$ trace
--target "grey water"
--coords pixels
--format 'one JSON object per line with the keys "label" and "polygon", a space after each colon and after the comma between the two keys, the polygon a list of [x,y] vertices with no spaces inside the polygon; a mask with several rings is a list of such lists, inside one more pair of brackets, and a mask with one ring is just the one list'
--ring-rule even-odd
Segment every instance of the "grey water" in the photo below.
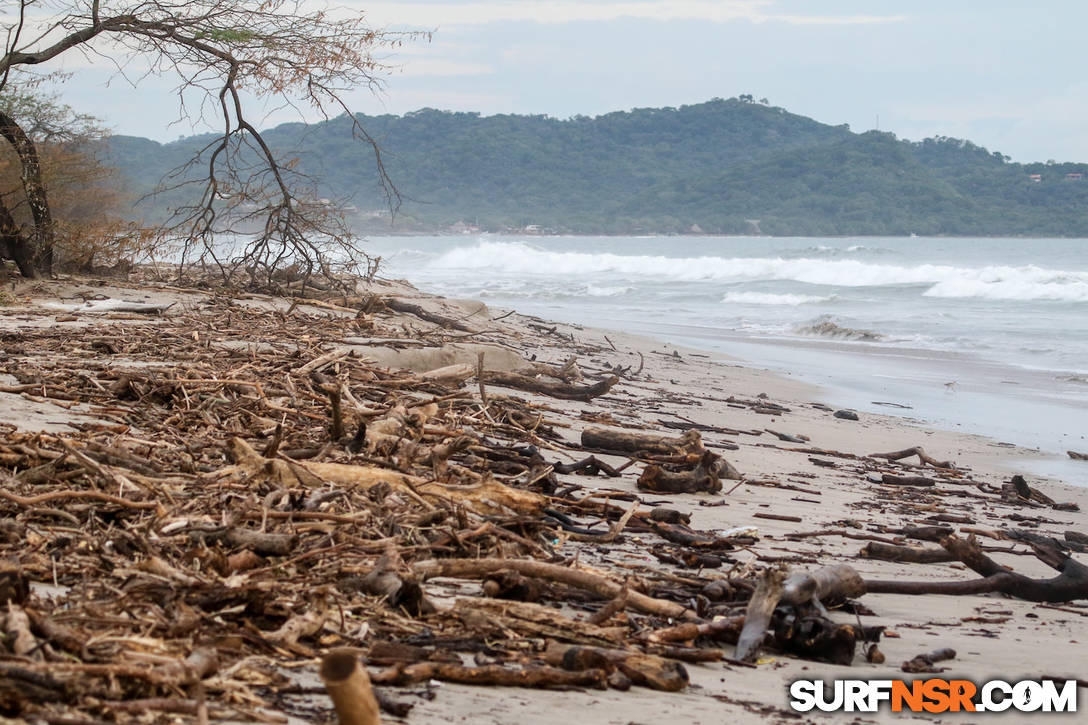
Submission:
{"label": "grey water", "polygon": [[[1088,486],[1088,463],[1068,460],[1065,450],[1088,451],[1088,239],[661,237],[573,237],[462,235],[456,236],[369,238],[367,250],[384,258],[383,276],[406,278],[424,290],[448,296],[483,299],[491,305],[552,319],[622,330],[726,354],[820,385],[828,402],[865,411],[898,412],[925,423],[984,435],[1040,450],[1039,458],[1025,461],[1026,469]],[[901,409],[874,404],[891,402],[910,407]]]}

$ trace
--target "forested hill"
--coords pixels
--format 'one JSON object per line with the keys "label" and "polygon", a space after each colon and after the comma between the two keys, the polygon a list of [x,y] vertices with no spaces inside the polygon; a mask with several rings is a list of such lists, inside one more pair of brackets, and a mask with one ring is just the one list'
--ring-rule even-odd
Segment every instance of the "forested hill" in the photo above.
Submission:
{"label": "forested hill", "polygon": [[[544,116],[484,115],[426,109],[401,116],[359,116],[360,123],[381,145],[386,168],[405,200],[393,230],[441,230],[460,222],[493,231],[529,228],[568,233],[761,233],[779,235],[997,235],[1088,236],[1088,164],[1019,164],[967,141],[939,138],[910,143],[883,132],[852,133],[846,126],[830,126],[745,97],[674,108],[644,109],[562,120]],[[350,119],[344,117],[316,125],[284,124],[265,133],[269,142],[284,153],[299,157],[299,170],[322,180],[318,193],[347,208],[366,231],[390,230],[370,148],[351,137]],[[162,145],[143,139],[119,136],[111,138],[109,155],[138,195],[150,190],[165,172],[189,158],[202,144],[198,137]],[[180,201],[177,193],[144,204],[152,215]]]}

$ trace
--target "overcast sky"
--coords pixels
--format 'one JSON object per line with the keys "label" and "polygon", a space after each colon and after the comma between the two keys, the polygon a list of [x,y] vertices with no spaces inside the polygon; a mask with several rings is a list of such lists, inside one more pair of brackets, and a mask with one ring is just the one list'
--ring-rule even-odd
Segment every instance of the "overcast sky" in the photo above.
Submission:
{"label": "overcast sky", "polygon": [[[1023,161],[1054,159],[1088,161],[1088,3],[1083,0],[1037,0],[1031,3],[1000,0],[866,0],[511,0],[370,2],[354,0],[339,4],[365,11],[372,24],[390,29],[434,30],[432,41],[409,44],[385,60],[397,66],[379,96],[361,90],[350,98],[355,110],[369,114],[409,112],[423,107],[482,112],[547,114],[562,118],[643,107],[677,106],[746,93],[829,124],[848,123],[855,132],[878,127],[915,141],[936,134],[965,138]],[[104,70],[83,70],[64,88],[64,98],[80,110],[102,116],[116,132],[169,140],[192,132],[189,124],[168,125],[178,113],[167,83],[145,78],[136,92]],[[266,115],[264,126],[298,118],[281,110]]]}

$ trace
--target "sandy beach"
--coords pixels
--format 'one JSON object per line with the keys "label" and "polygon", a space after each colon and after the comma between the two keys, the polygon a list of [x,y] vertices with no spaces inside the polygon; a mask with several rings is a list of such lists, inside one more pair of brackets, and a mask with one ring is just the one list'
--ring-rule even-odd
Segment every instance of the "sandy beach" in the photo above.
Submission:
{"label": "sandy beach", "polygon": [[[349,419],[373,420],[392,405],[364,392],[394,378],[342,377],[349,368],[398,371],[401,390],[439,369],[457,399],[420,387],[444,418],[422,424],[424,434],[458,433],[493,442],[517,427],[551,466],[593,456],[622,471],[617,477],[554,472],[561,491],[641,511],[668,508],[690,516],[690,529],[706,537],[741,537],[732,547],[712,549],[719,566],[687,569],[677,557],[684,548],[632,523],[611,542],[585,541],[559,530],[517,529],[564,566],[576,562],[620,583],[655,571],[678,582],[752,580],[767,568],[797,573],[848,563],[867,581],[968,581],[980,577],[962,562],[900,563],[861,555],[867,544],[941,549],[940,543],[909,538],[909,527],[946,527],[961,540],[975,535],[989,558],[1028,577],[1046,579],[1056,573],[1034,555],[1028,538],[1051,537],[1066,546],[1066,531],[1088,534],[1088,488],[1028,476],[1026,483],[1041,497],[1016,499],[1001,491],[1029,451],[961,432],[931,430],[892,415],[859,414],[857,420],[841,419],[815,388],[764,370],[616,331],[559,324],[474,302],[432,298],[399,281],[377,281],[354,297],[292,300],[178,287],[166,284],[67,279],[16,285],[13,305],[0,308],[0,441],[9,490],[29,445],[59,450],[58,438],[90,453],[92,441],[107,441],[138,456],[167,435],[129,422],[127,410],[142,403],[123,396],[108,406],[101,398],[123,370],[132,380],[173,377],[222,400],[222,410],[266,396],[286,412],[265,415],[230,432],[259,450],[277,424],[326,425],[320,394],[297,409],[267,390],[280,382],[254,376],[276,356],[284,375],[328,354],[359,405],[343,400]],[[577,688],[554,690],[456,684],[382,689],[413,705],[407,723],[649,723],[1082,721],[1078,714],[801,714],[790,711],[788,687],[796,679],[909,679],[900,664],[940,647],[956,650],[938,677],[975,681],[1086,678],[1081,637],[1088,610],[1081,602],[1048,605],[992,593],[954,595],[865,593],[852,613],[832,607],[832,622],[881,628],[882,664],[867,662],[861,642],[849,665],[830,664],[765,646],[753,665],[721,660],[683,665],[691,682],[678,692]],[[208,485],[227,445],[225,434],[189,443],[193,465],[132,474],[123,459],[99,459],[108,481],[122,473],[135,484],[117,490],[72,474],[34,485],[19,478],[21,496],[40,486],[82,486],[159,504],[156,520],[117,524],[150,540],[125,553],[114,612],[100,591],[96,596],[101,616],[140,618],[121,604],[138,578],[155,576],[159,586],[212,586],[246,574],[210,570],[196,558],[170,560],[168,573],[147,568],[182,532],[170,522],[225,521],[246,499],[263,527],[285,504],[262,487],[263,503],[242,484],[222,489],[222,508],[187,509],[188,486]],[[361,629],[324,621],[314,632],[261,651],[223,644],[231,628],[207,609],[191,641],[219,647],[219,677],[204,684],[209,698],[225,708],[220,721],[243,720],[237,704],[277,722],[331,722],[333,713],[315,678],[317,656],[331,645],[358,647],[364,655],[392,620]],[[69,509],[53,518],[10,499],[1,515],[25,528],[3,544],[3,554],[31,583],[23,606],[105,638],[108,626],[59,616],[87,599],[77,576],[48,576],[48,562],[65,566],[58,538],[78,539],[87,510]],[[722,457],[741,474],[710,493],[652,493],[637,484],[651,462],[640,456],[584,450],[584,429],[603,426],[614,431],[677,437],[694,427],[706,450]],[[313,588],[320,573],[350,565],[361,574],[374,569],[381,547],[365,551],[363,536],[330,519],[319,525],[285,517],[278,529],[321,542],[300,577]],[[505,373],[574,362],[587,385],[616,376],[606,394],[569,401],[503,385],[501,377],[477,380],[481,352],[484,371]],[[188,653],[181,640],[148,625],[143,642],[120,621],[109,654],[74,656],[82,663],[131,661],[159,665]],[[439,611],[463,597],[482,597],[477,581],[439,577],[421,583]],[[625,628],[625,647],[643,642],[638,633],[665,627],[662,619],[621,609],[606,625]],[[230,381],[218,370],[177,372],[197,345],[232,362]],[[259,656],[289,672],[291,683],[259,682],[238,663]],[[262,637],[302,610],[250,617],[246,636]],[[496,424],[505,397],[537,415],[536,423]],[[918,447],[948,468],[871,456]],[[599,598],[556,610],[581,623],[608,600]],[[542,558],[542,553],[510,540],[498,550],[511,558]],[[22,718],[66,712],[32,697]],[[102,306],[105,299],[162,307],[155,314]],[[102,718],[108,711],[74,695],[67,707]],[[474,476],[472,460],[450,456],[449,465],[466,481]],[[931,485],[883,485],[882,476],[927,478]],[[731,660],[732,643],[702,641],[687,645],[717,647]],[[327,593],[340,607],[363,606],[343,593]],[[35,654],[11,654],[10,662],[50,662]],[[307,326],[314,331],[304,342],[285,333]],[[400,310],[359,301],[400,299]],[[645,593],[668,599],[659,579]],[[502,475],[511,488],[533,475]],[[398,527],[385,535],[404,545],[407,535]],[[51,638],[37,625],[30,630],[42,645]],[[476,661],[517,663],[492,653]],[[339,449],[335,461],[362,464]],[[159,347],[125,342],[156,337]],[[172,696],[193,699],[192,692],[179,687]],[[271,553],[259,567],[280,567]],[[650,555],[669,550],[675,563]]]}

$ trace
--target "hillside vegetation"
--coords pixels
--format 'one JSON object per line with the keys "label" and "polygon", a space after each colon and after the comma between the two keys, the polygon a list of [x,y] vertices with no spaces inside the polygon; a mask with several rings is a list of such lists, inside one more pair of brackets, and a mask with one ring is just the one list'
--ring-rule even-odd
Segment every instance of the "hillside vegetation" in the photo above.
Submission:
{"label": "hillside vegetation", "polygon": [[[404,115],[358,116],[363,127],[380,143],[386,168],[404,198],[393,231],[440,230],[460,222],[495,231],[530,227],[565,233],[760,233],[779,235],[993,235],[1088,236],[1088,180],[1068,177],[1088,173],[1088,164],[1020,164],[967,141],[940,137],[912,143],[883,132],[852,133],[846,126],[830,126],[767,104],[738,99],[718,100],[677,108],[643,109],[562,120],[544,116],[484,115],[426,109]],[[268,130],[264,137],[284,154],[298,158],[297,170],[315,177],[317,194],[348,210],[357,225],[367,231],[391,230],[370,147],[352,139],[349,117],[312,125],[287,124]],[[114,136],[107,152],[138,196],[151,190],[167,171],[191,158],[207,139],[195,137],[163,145],[143,138]],[[176,190],[140,203],[145,214],[158,217],[186,199]]]}

